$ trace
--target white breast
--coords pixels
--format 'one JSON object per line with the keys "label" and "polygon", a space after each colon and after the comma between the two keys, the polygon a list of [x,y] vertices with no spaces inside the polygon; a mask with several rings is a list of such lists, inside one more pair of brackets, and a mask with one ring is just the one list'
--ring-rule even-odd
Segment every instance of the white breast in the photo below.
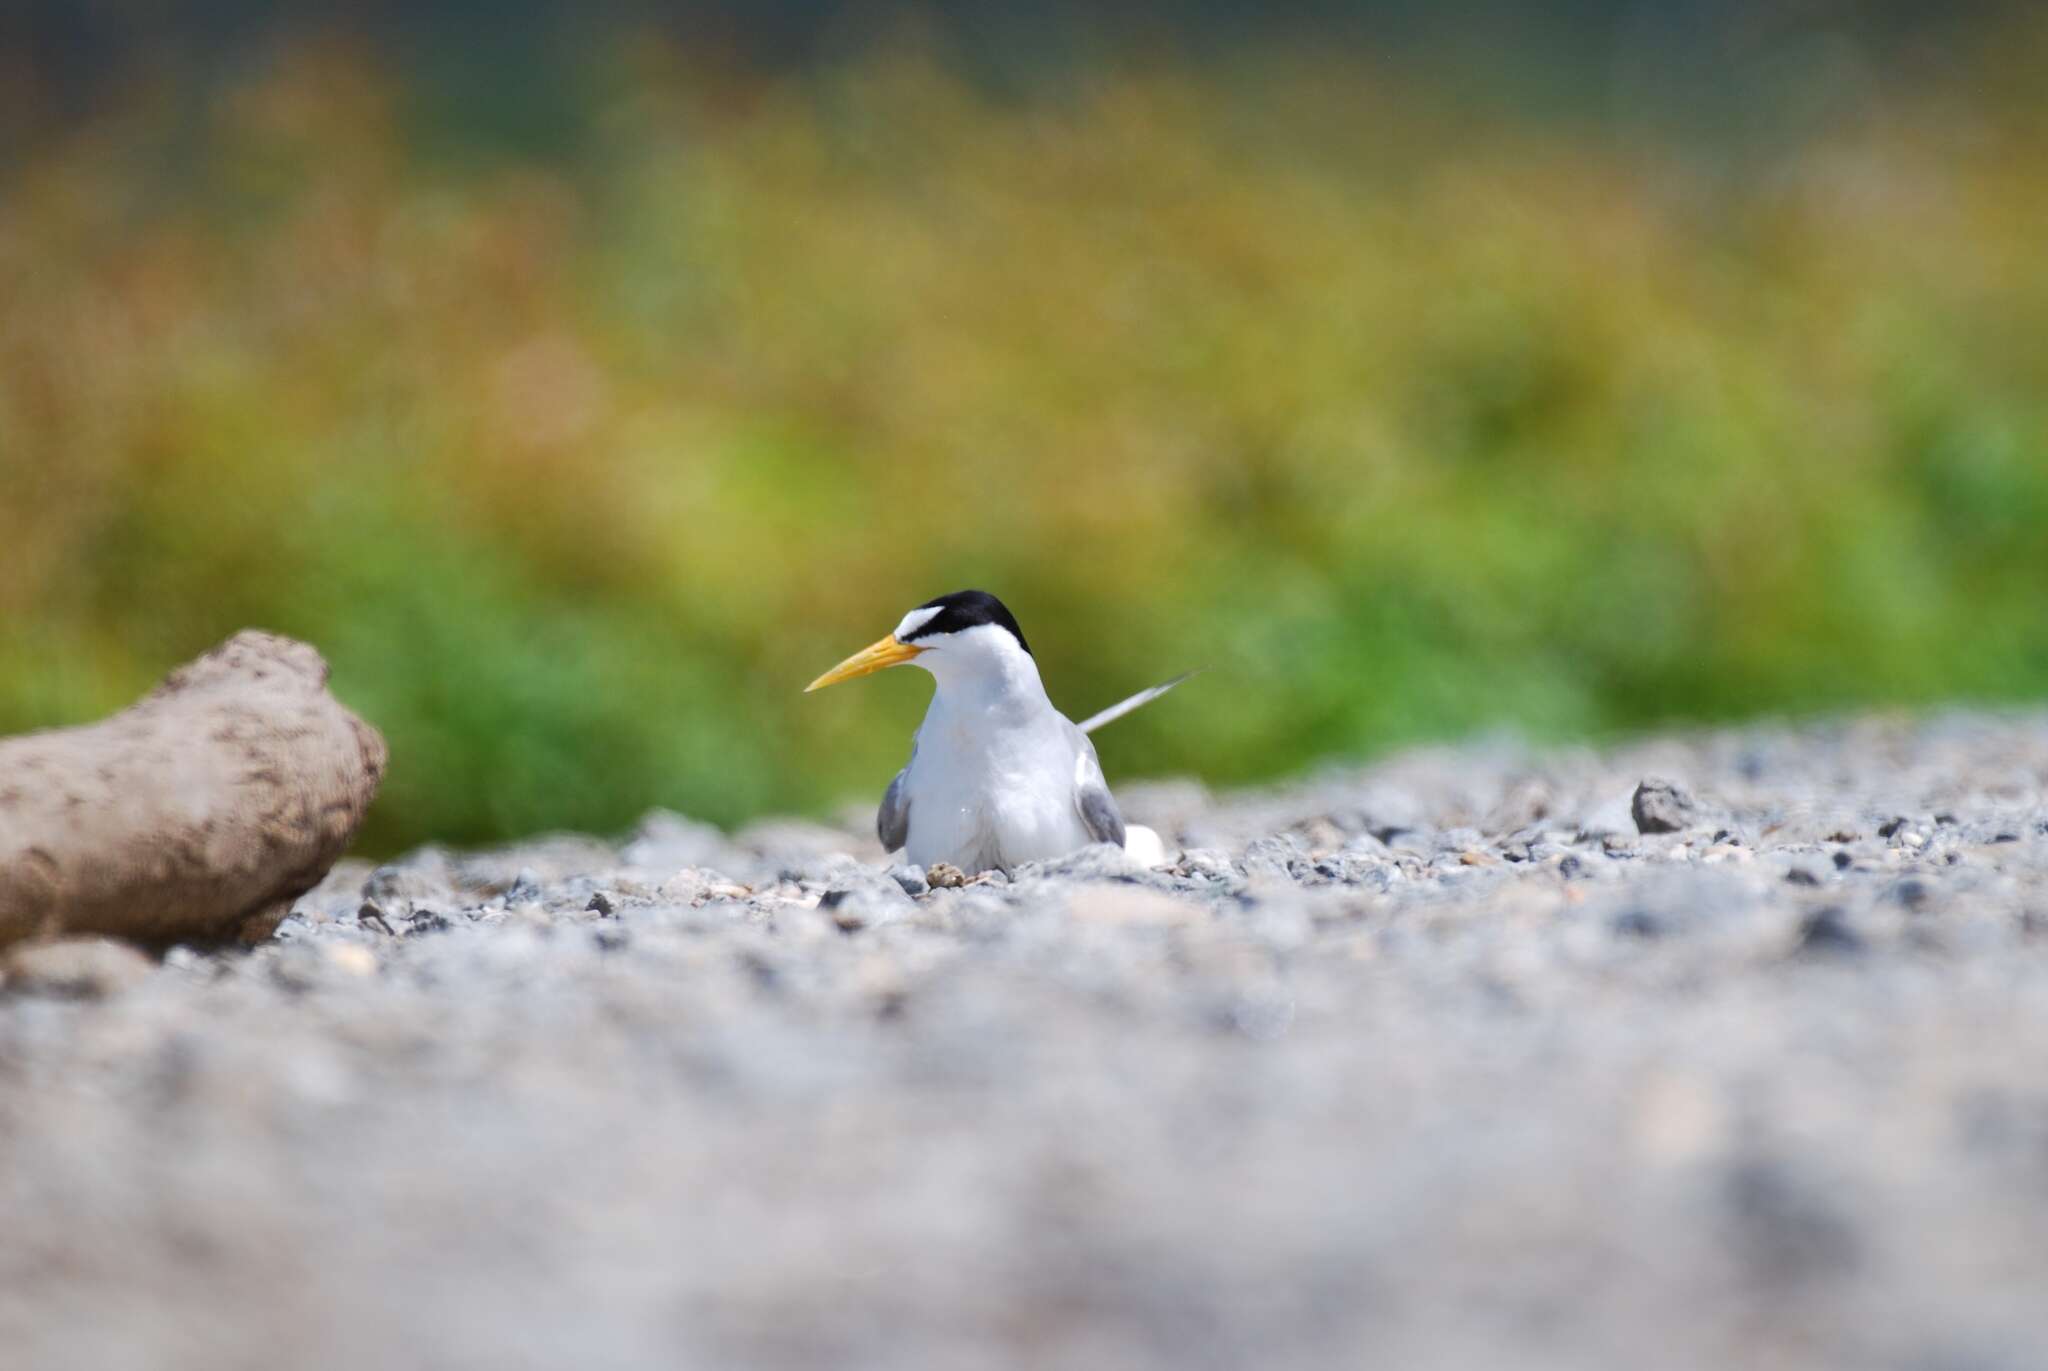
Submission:
{"label": "white breast", "polygon": [[906,858],[924,867],[943,860],[970,874],[1066,855],[1091,841],[1076,807],[1073,748],[1063,719],[1048,708],[1031,718],[997,723],[978,710],[973,718],[957,717],[937,697],[918,735],[916,752],[906,784],[910,806]]}

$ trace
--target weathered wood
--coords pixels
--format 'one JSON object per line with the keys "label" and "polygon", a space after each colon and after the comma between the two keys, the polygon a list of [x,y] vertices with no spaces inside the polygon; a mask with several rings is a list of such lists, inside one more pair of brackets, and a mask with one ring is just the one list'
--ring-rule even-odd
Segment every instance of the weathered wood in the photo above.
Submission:
{"label": "weathered wood", "polygon": [[349,844],[376,792],[388,756],[382,737],[327,693],[328,666],[313,647],[252,629],[178,670],[138,704],[97,724],[0,740],[0,946],[32,937],[99,932],[157,948],[177,942],[267,937],[295,897],[314,886]]}

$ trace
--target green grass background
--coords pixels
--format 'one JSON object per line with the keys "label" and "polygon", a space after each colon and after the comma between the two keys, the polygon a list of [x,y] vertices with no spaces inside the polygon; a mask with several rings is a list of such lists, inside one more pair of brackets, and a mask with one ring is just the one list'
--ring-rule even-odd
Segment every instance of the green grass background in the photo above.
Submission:
{"label": "green grass background", "polygon": [[876,795],[902,758],[929,685],[908,671],[805,698],[802,684],[933,594],[973,584],[1002,594],[1027,628],[1056,701],[1077,716],[1191,665],[1210,673],[1099,738],[1111,777],[1188,772],[1222,784],[1504,724],[1542,736],[1587,736],[1674,720],[2048,694],[2048,106],[2042,27],[2020,21],[1914,81],[1802,68],[1707,135],[1562,103],[1542,113],[1306,43],[1100,64],[1025,94],[966,76],[915,34],[797,72],[737,74],[649,33],[602,45],[546,108],[566,111],[540,147],[444,137],[433,89],[346,40],[296,41],[198,94],[174,78],[136,80],[109,108],[17,151],[0,176],[0,730],[80,722],[122,705],[176,662],[247,624],[304,636],[329,656],[340,695],[387,732],[395,760],[365,844],[484,841],[553,827],[616,830],[656,803],[725,823]]}

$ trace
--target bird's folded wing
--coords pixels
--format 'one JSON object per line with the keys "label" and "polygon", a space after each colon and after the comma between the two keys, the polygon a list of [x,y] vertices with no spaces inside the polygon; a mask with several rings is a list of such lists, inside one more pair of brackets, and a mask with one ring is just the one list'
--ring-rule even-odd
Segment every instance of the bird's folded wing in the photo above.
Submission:
{"label": "bird's folded wing", "polygon": [[1126,830],[1118,808],[1109,790],[1094,747],[1079,727],[1069,724],[1071,741],[1075,749],[1075,804],[1084,827],[1094,841],[1123,847]]}
{"label": "bird's folded wing", "polygon": [[1089,717],[1077,726],[1084,733],[1089,733],[1134,711],[1158,698],[1198,673],[1199,669],[1183,673],[1165,682],[1142,691]]}
{"label": "bird's folded wing", "polygon": [[1077,805],[1084,826],[1094,841],[1122,847],[1125,841],[1126,829],[1113,798],[1105,786],[1093,786],[1079,791]]}
{"label": "bird's folded wing", "polygon": [[886,852],[895,852],[907,846],[910,805],[907,790],[908,766],[892,780],[886,791],[877,814],[876,826],[878,838]]}

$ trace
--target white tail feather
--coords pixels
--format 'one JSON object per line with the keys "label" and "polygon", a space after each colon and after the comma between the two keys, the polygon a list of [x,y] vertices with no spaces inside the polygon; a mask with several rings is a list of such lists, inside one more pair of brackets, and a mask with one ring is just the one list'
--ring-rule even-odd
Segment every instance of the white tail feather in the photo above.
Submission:
{"label": "white tail feather", "polygon": [[1163,683],[1139,692],[1093,715],[1077,726],[1084,733],[1089,733],[1134,711],[1158,698],[1198,673],[1200,669],[1183,673]]}

